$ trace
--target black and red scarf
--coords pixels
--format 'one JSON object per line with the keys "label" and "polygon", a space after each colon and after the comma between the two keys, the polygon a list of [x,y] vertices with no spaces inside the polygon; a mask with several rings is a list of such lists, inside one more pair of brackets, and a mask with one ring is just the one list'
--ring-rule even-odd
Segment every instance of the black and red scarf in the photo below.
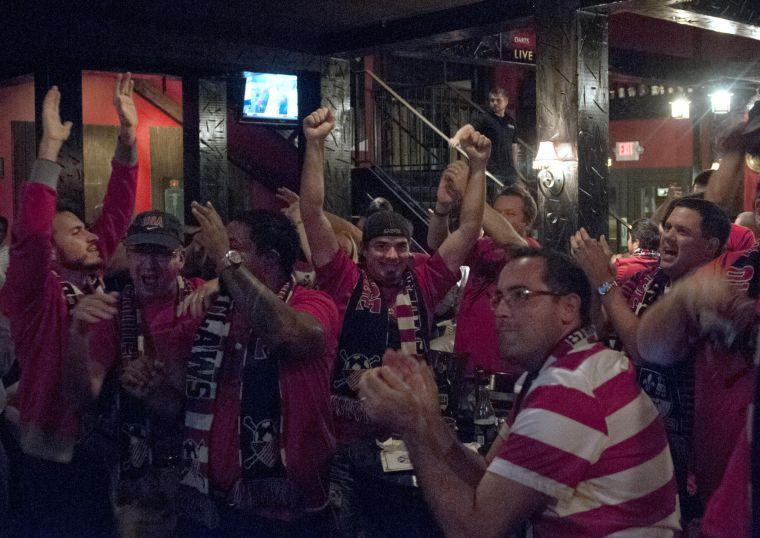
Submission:
{"label": "black and red scarf", "polygon": [[338,347],[338,354],[331,384],[331,405],[336,416],[363,423],[367,420],[361,405],[358,401],[356,390],[359,377],[362,371],[379,366],[387,348],[399,349],[408,355],[414,355],[426,358],[429,347],[429,331],[427,313],[418,284],[411,269],[404,273],[402,290],[397,294],[394,308],[395,320],[389,313],[389,306],[383,303],[379,287],[367,274],[365,270],[360,270],[360,275],[347,306]]}
{"label": "black and red scarf", "polygon": [[[227,343],[231,328],[234,303],[228,295],[221,294],[208,311],[196,334],[187,365],[186,384],[186,407],[182,448],[182,462],[181,483],[206,496],[215,493],[223,493],[231,505],[246,510],[262,507],[296,507],[299,501],[293,484],[286,479],[282,450],[282,425],[278,362],[259,338],[247,331],[247,342],[238,355]],[[216,401],[219,391],[219,379],[223,361],[239,359],[243,361],[243,374],[238,425],[240,442],[238,459],[241,477],[230,492],[213,492],[209,482],[210,440]],[[278,297],[286,303],[290,300],[296,283],[291,279],[278,292]],[[205,512],[207,508],[199,505],[199,512]]]}

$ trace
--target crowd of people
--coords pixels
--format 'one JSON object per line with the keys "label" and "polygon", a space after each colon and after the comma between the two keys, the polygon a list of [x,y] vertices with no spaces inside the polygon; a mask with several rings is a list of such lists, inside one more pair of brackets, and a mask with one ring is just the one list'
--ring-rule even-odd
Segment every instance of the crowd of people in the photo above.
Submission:
{"label": "crowd of people", "polygon": [[[426,253],[412,252],[412,224],[379,198],[356,225],[325,210],[324,145],[336,122],[330,109],[320,108],[303,119],[304,150],[300,192],[278,189],[283,211],[254,210],[224,222],[211,203],[192,202],[193,234],[172,215],[155,210],[133,215],[137,177],[137,119],[131,75],[118,76],[112,99],[121,124],[101,214],[90,226],[58,199],[59,153],[73,126],[59,117],[60,92],[54,85],[44,98],[39,154],[21,193],[7,248],[7,221],[0,218],[0,534],[32,536],[489,536],[493,535],[578,536],[740,536],[749,534],[750,411],[754,389],[760,254],[752,230],[732,223],[726,211],[740,186],[736,172],[745,152],[760,153],[760,107],[726,137],[724,164],[689,195],[673,191],[654,217],[631,224],[626,254],[613,256],[604,236],[593,238],[581,227],[568,244],[543,249],[531,235],[538,208],[527,188],[511,182],[486,203],[486,174],[493,142],[471,125],[464,125],[451,139],[466,156],[443,170],[429,222]],[[464,361],[463,374],[504,373],[516,380],[511,408],[492,442],[476,451],[442,412],[441,385],[429,363],[439,342],[440,304],[454,296],[452,356]],[[404,473],[383,472],[382,453],[390,444],[411,463]],[[760,194],[753,208],[760,229]],[[500,107],[503,94],[491,92]]]}

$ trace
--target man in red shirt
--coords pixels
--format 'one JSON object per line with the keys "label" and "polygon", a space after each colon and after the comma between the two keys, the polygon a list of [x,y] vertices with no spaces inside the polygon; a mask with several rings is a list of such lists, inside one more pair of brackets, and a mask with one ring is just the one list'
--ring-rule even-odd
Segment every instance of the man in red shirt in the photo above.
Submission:
{"label": "man in red shirt", "polygon": [[[199,279],[186,280],[180,275],[184,265],[183,226],[174,216],[160,211],[149,211],[137,215],[124,240],[130,279],[120,292],[103,293],[99,291],[80,300],[73,310],[74,323],[65,370],[64,386],[68,389],[70,400],[84,404],[101,398],[109,409],[104,420],[119,427],[111,434],[118,439],[118,465],[114,485],[114,502],[121,535],[141,534],[173,529],[175,521],[174,506],[181,441],[182,413],[184,406],[185,363],[201,318],[179,307],[203,281]],[[115,381],[118,375],[120,381],[107,384],[107,379]]]}
{"label": "man in red shirt", "polygon": [[129,74],[118,77],[114,89],[114,104],[120,120],[119,136],[102,214],[89,230],[72,211],[56,211],[57,183],[61,167],[56,161],[60,150],[71,130],[71,122],[62,123],[59,114],[60,93],[54,85],[45,96],[42,112],[43,134],[29,180],[23,187],[17,217],[14,222],[10,259],[5,285],[0,294],[0,308],[9,318],[21,375],[16,404],[20,411],[20,444],[26,456],[21,471],[22,518],[29,534],[76,534],[83,528],[96,531],[108,527],[108,501],[103,474],[93,468],[93,458],[82,454],[72,463],[80,436],[79,415],[66,400],[62,391],[63,344],[68,338],[71,310],[83,294],[91,293],[99,286],[102,269],[114,252],[132,217],[137,179],[136,127],[137,115],[132,96],[133,83]]}
{"label": "man in red shirt", "polygon": [[[308,237],[317,274],[317,285],[334,299],[343,321],[331,386],[331,404],[336,420],[336,435],[342,447],[337,459],[345,456],[352,460],[344,474],[349,478],[334,491],[340,499],[341,520],[350,503],[348,489],[359,488],[366,493],[369,485],[366,480],[347,486],[357,475],[355,465],[365,464],[376,456],[375,431],[368,424],[365,413],[356,393],[356,382],[364,371],[379,365],[386,348],[401,349],[410,354],[425,356],[429,348],[433,309],[458,279],[458,271],[480,232],[485,202],[485,168],[490,152],[490,141],[467,125],[455,135],[454,142],[461,144],[470,161],[470,174],[463,197],[459,228],[446,239],[435,254],[423,263],[413,264],[410,249],[411,224],[395,212],[381,211],[369,216],[364,225],[361,248],[363,263],[359,265],[350,260],[340,249],[324,212],[324,141],[334,126],[332,111],[322,107],[308,116],[303,120],[306,145],[301,182],[301,211]],[[392,517],[365,517],[364,526],[400,522],[403,516],[410,515],[408,525],[414,525],[415,509],[410,503],[403,513],[395,511]],[[366,506],[359,512],[365,515],[375,502],[366,501],[366,496],[362,494]],[[422,511],[425,505],[418,500]],[[390,532],[387,528],[377,532]]]}
{"label": "man in red shirt", "polygon": [[[537,213],[536,203],[526,189],[517,184],[504,187],[497,195],[492,205],[485,204],[483,226],[486,236],[479,239],[464,262],[470,269],[457,313],[454,352],[468,354],[467,370],[471,372],[479,368],[492,372],[502,371],[506,366],[499,358],[494,315],[488,303],[495,289],[499,273],[509,258],[509,249],[524,246],[539,247],[538,243],[527,235]],[[460,160],[449,165],[442,175],[437,194],[436,205],[431,217],[428,229],[428,246],[436,250],[449,235],[448,217],[453,205],[461,200],[469,172],[467,164]],[[513,373],[519,375],[522,371],[510,365],[506,365]]]}
{"label": "man in red shirt", "polygon": [[185,425],[182,437],[182,516],[178,535],[205,535],[211,528],[226,536],[326,535],[330,517],[327,511],[329,462],[334,448],[329,403],[329,381],[336,350],[339,322],[335,304],[327,294],[296,285],[291,273],[301,250],[295,226],[280,212],[257,211],[245,214],[230,236],[212,206],[193,203],[193,213],[201,226],[199,241],[219,270],[221,288],[198,331],[187,364]]}
{"label": "man in red shirt", "polygon": [[679,530],[676,486],[664,427],[655,407],[637,384],[635,371],[627,357],[597,342],[590,321],[591,286],[579,267],[565,255],[550,251],[520,248],[502,270],[492,302],[497,320],[500,350],[503,360],[515,362],[528,373],[508,423],[508,430],[500,434],[485,460],[461,444],[439,413],[436,385],[430,369],[417,361],[388,351],[387,364],[364,375],[359,387],[371,418],[403,437],[426,499],[445,533],[458,536],[504,536],[519,530],[523,523],[532,522],[534,536],[671,536]]}
{"label": "man in red shirt", "polygon": [[698,516],[699,508],[688,493],[687,478],[692,467],[694,454],[693,435],[697,422],[695,410],[695,372],[688,363],[664,367],[642,361],[636,342],[639,326],[647,316],[651,306],[666,297],[671,285],[712,260],[721,252],[729,234],[730,223],[724,212],[716,205],[700,198],[684,197],[672,202],[665,216],[660,243],[661,258],[659,266],[641,271],[619,286],[609,270],[609,256],[605,242],[591,239],[583,228],[572,239],[572,250],[598,293],[607,318],[622,347],[637,365],[639,382],[644,390],[656,404],[665,422],[676,471],[683,516],[685,520]]}
{"label": "man in red shirt", "polygon": [[650,268],[659,266],[659,254],[660,232],[658,224],[648,219],[639,219],[632,223],[629,233],[627,248],[629,256],[619,258],[614,261],[615,270],[615,279],[618,284],[622,284],[636,273]]}
{"label": "man in red shirt", "polygon": [[654,305],[641,322],[638,335],[638,347],[643,357],[652,362],[667,367],[690,365],[694,372],[694,466],[699,494],[705,504],[718,487],[741,432],[747,422],[747,409],[752,397],[754,367],[752,361],[756,339],[752,325],[752,304],[760,293],[760,251],[756,246],[744,252],[727,252],[681,283]]}

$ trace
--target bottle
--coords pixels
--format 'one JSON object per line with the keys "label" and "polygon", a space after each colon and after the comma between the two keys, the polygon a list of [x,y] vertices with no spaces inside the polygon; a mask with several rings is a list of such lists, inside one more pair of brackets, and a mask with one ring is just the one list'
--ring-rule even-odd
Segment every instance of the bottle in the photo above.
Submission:
{"label": "bottle", "polygon": [[184,223],[184,199],[183,192],[178,179],[173,179],[169,181],[169,187],[166,188],[164,192],[164,211],[174,216],[182,223]]}
{"label": "bottle", "polygon": [[453,389],[451,380],[449,378],[447,369],[444,361],[441,360],[437,366],[436,371],[436,378],[438,393],[439,404],[442,416],[453,416],[453,409],[451,409],[452,397],[452,391]]}
{"label": "bottle", "polygon": [[488,387],[489,377],[479,372],[478,379],[476,404],[473,418],[473,422],[475,427],[475,441],[481,445],[482,452],[487,452],[496,435],[496,415],[490,399],[490,391]]}

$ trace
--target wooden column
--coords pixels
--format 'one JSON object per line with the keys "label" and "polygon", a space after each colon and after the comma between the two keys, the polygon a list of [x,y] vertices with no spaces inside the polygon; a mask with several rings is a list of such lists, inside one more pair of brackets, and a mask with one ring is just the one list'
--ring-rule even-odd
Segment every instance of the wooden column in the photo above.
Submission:
{"label": "wooden column", "polygon": [[608,49],[606,16],[579,10],[580,1],[560,2],[537,0],[537,64],[536,68],[537,100],[537,141],[552,141],[558,143],[570,143],[578,158],[578,165],[567,163],[553,168],[554,184],[539,182],[538,196],[539,214],[537,226],[542,244],[563,251],[569,250],[569,237],[582,225],[594,236],[608,233],[607,161],[608,157]]}
{"label": "wooden column", "polygon": [[71,121],[73,125],[69,138],[64,144],[59,155],[58,162],[63,166],[58,185],[58,204],[75,212],[84,220],[84,192],[83,147],[82,90],[82,75],[81,70],[63,66],[47,66],[34,72],[35,88],[35,104],[37,141],[42,136],[42,108],[45,95],[51,86],[56,85],[61,93],[60,114],[62,122]]}
{"label": "wooden column", "polygon": [[229,177],[227,143],[227,88],[226,81],[222,79],[200,79],[198,88],[200,157],[199,162],[200,185],[199,190],[200,202],[209,200],[213,203],[223,220],[227,220],[228,215]]}

